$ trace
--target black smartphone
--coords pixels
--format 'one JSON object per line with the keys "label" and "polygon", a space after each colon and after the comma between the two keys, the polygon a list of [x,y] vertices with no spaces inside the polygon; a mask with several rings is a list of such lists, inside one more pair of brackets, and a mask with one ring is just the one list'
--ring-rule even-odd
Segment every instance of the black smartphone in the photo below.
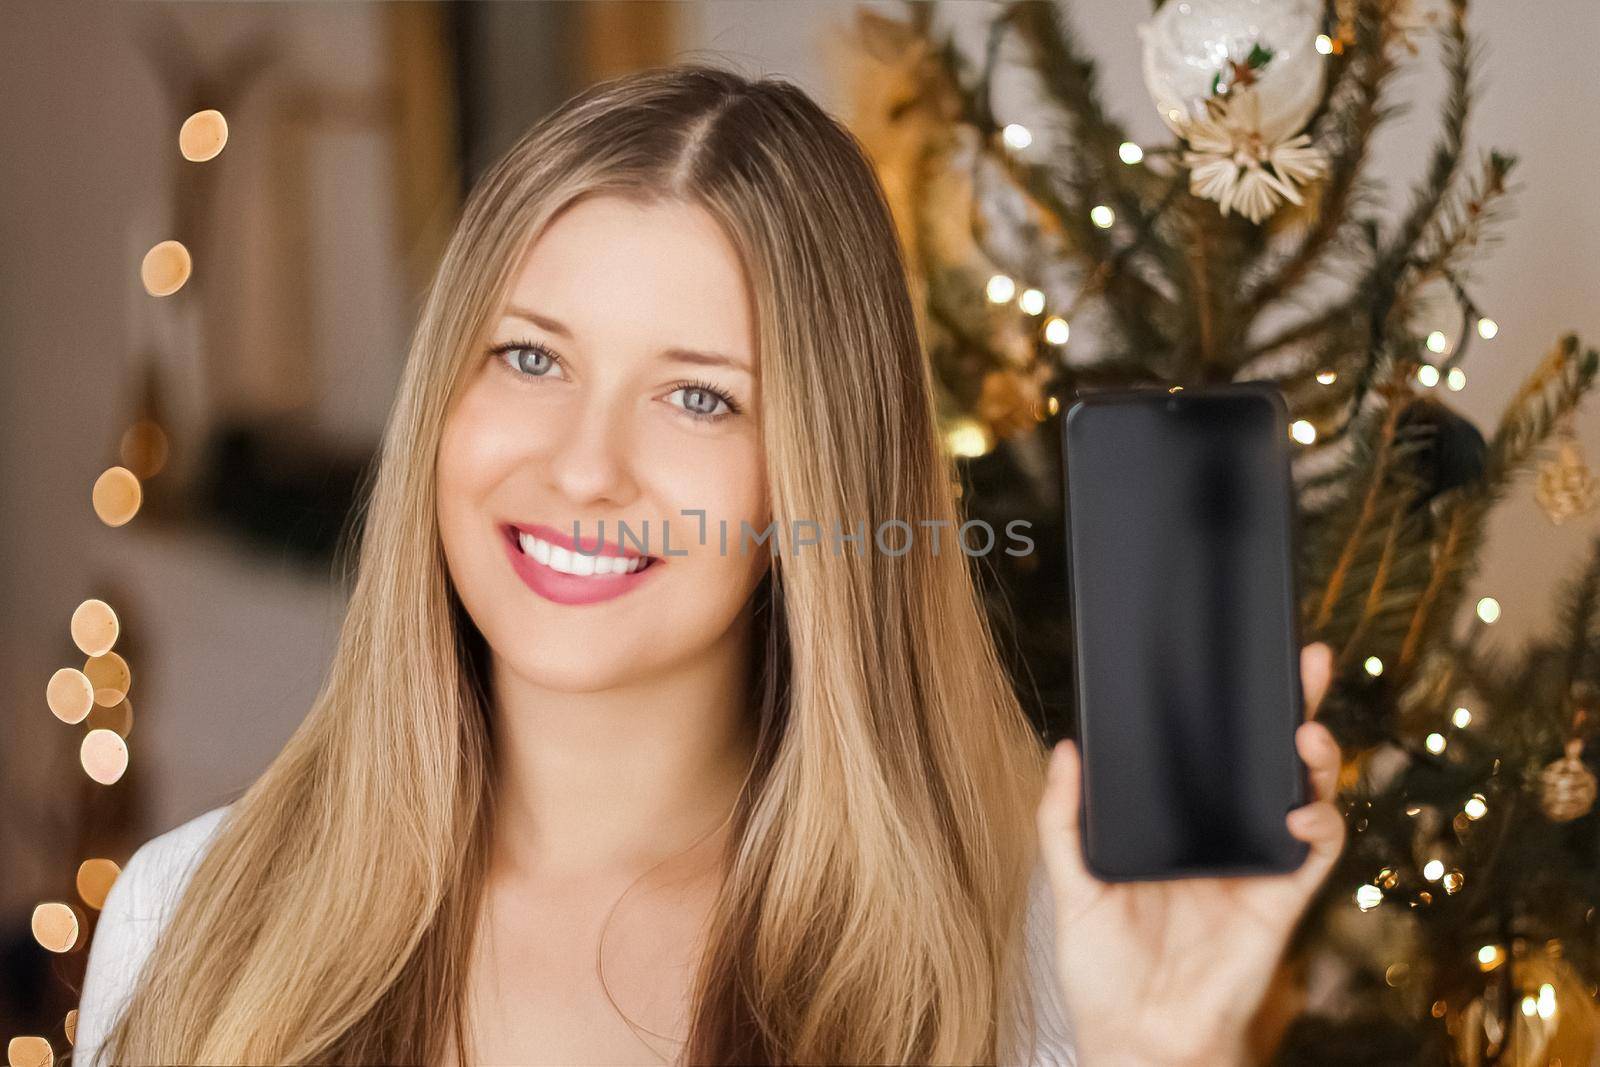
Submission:
{"label": "black smartphone", "polygon": [[1079,746],[1082,762],[1081,838],[1087,867],[1102,881],[1128,881],[1283,872],[1299,866],[1309,847],[1288,833],[1284,816],[1310,799],[1309,781],[1292,736],[1305,715],[1299,665],[1294,504],[1287,405],[1271,382],[1238,382],[1191,388],[1150,387],[1090,393],[1073,403],[1062,422],[1068,563]]}

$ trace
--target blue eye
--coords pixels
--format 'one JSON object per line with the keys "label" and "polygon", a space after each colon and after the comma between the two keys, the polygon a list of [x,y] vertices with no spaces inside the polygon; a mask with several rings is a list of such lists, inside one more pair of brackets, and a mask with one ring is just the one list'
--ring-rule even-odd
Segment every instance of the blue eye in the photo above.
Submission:
{"label": "blue eye", "polygon": [[537,342],[514,341],[495,345],[489,350],[511,370],[529,377],[547,377],[561,362],[558,356],[546,346]]}
{"label": "blue eye", "polygon": [[686,413],[697,419],[716,420],[737,412],[738,408],[733,403],[731,397],[706,383],[685,383],[674,390],[673,396],[683,395],[685,399],[681,406]]}

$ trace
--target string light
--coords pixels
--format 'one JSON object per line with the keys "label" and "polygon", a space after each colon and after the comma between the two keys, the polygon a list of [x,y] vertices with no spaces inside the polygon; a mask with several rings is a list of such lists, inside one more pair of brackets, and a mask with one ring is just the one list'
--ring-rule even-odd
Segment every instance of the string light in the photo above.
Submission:
{"label": "string light", "polygon": [[1498,945],[1484,945],[1478,950],[1477,959],[1481,969],[1489,970],[1499,965],[1503,960],[1503,953]]}
{"label": "string light", "polygon": [[1432,388],[1438,384],[1440,377],[1437,367],[1429,364],[1421,364],[1416,373],[1417,380],[1425,387]]}
{"label": "string light", "polygon": [[146,254],[141,265],[141,280],[147,292],[153,296],[163,297],[172,295],[182,288],[192,272],[192,260],[187,249],[181,242],[174,240],[165,240],[152,247]]}
{"label": "string light", "polygon": [[1425,341],[1426,346],[1432,353],[1441,354],[1445,352],[1448,346],[1447,338],[1442,331],[1435,330],[1428,334]]}
{"label": "string light", "polygon": [[1301,419],[1293,422],[1290,427],[1290,435],[1297,442],[1308,445],[1315,442],[1317,435],[1315,427],[1307,420]]}
{"label": "string light", "polygon": [[80,746],[80,763],[87,775],[99,784],[108,785],[116,783],[125,772],[128,764],[128,751],[124,739],[112,730],[100,728],[88,730]]}
{"label": "string light", "polygon": [[107,603],[97,599],[89,599],[82,602],[74,611],[70,625],[71,636],[78,648],[88,656],[98,656],[110,651],[120,633],[120,625],[115,613]]}
{"label": "string light", "polygon": [[214,109],[208,109],[191,114],[183,123],[179,132],[179,148],[184,158],[192,162],[206,162],[216,157],[225,147],[228,137],[228,125],[222,113]]}
{"label": "string light", "polygon": [[116,527],[122,526],[132,519],[139,509],[142,498],[142,489],[138,479],[131,470],[122,466],[113,466],[102,473],[95,481],[91,495],[93,509],[97,515],[107,526]]}
{"label": "string light", "polygon": [[978,457],[988,452],[991,447],[988,434],[981,424],[972,419],[964,419],[959,421],[948,430],[946,436],[947,449],[954,455],[969,458]]}
{"label": "string light", "polygon": [[1381,675],[1384,666],[1382,660],[1378,657],[1374,655],[1366,658],[1363,664],[1364,668],[1369,675],[1375,677]]}
{"label": "string light", "polygon": [[1447,387],[1453,391],[1459,391],[1465,386],[1466,378],[1464,371],[1461,367],[1457,366],[1449,369],[1447,373],[1446,380]]}
{"label": "string light", "polygon": [[1070,327],[1067,320],[1057,317],[1053,317],[1045,322],[1044,331],[1045,340],[1054,345],[1064,345],[1068,341],[1070,334]]}
{"label": "string light", "polygon": [[1041,290],[1034,288],[1029,288],[1024,290],[1018,300],[1019,308],[1029,315],[1036,315],[1042,312],[1045,304],[1045,295]]}
{"label": "string light", "polygon": [[1444,736],[1437,732],[1432,732],[1426,736],[1425,744],[1428,750],[1435,755],[1442,753],[1446,746],[1446,740]]}
{"label": "string light", "polygon": [[1101,204],[1093,207],[1090,212],[1090,218],[1094,225],[1102,229],[1110,228],[1115,220],[1115,213],[1109,206]]}
{"label": "string light", "polygon": [[1472,720],[1472,714],[1468,708],[1464,707],[1457,707],[1454,711],[1452,717],[1452,723],[1459,728],[1466,728]]}
{"label": "string light", "polygon": [[1329,385],[1334,383],[1337,378],[1337,373],[1332,370],[1325,370],[1317,372],[1316,379],[1321,385]]}
{"label": "string light", "polygon": [[1334,50],[1332,38],[1326,34],[1318,34],[1315,40],[1315,47],[1318,54],[1327,55],[1331,54]]}
{"label": "string light", "polygon": [[1487,807],[1485,799],[1481,794],[1475,794],[1466,801],[1463,807],[1464,814],[1470,819],[1475,821],[1482,818],[1487,812]]}
{"label": "string light", "polygon": [[1355,902],[1362,912],[1371,910],[1383,902],[1383,892],[1378,886],[1371,884],[1364,884],[1355,891]]}
{"label": "string light", "polygon": [[1443,876],[1445,868],[1443,862],[1437,858],[1428,861],[1424,866],[1422,872],[1425,879],[1429,881],[1437,881]]}
{"label": "string light", "polygon": [[8,1067],[52,1067],[55,1059],[52,1048],[47,1038],[36,1036],[20,1036],[9,1039],[7,1050]]}
{"label": "string light", "polygon": [[1136,143],[1129,141],[1124,141],[1119,146],[1118,151],[1119,157],[1124,164],[1131,165],[1137,164],[1143,160],[1144,154],[1141,147]]}
{"label": "string light", "polygon": [[94,687],[94,702],[105,707],[112,707],[122,700],[131,687],[131,672],[126,662],[120,655],[113,651],[87,660],[82,672]]}
{"label": "string light", "polygon": [[1485,596],[1477,602],[1476,611],[1479,618],[1486,624],[1492,624],[1497,621],[1501,613],[1501,608],[1499,602],[1491,596]]}
{"label": "string light", "polygon": [[36,941],[47,950],[59,954],[69,952],[77,943],[80,931],[80,927],[76,911],[66,903],[52,901],[38,904],[33,910],[31,922],[32,933]]}
{"label": "string light", "polygon": [[1027,148],[1032,142],[1032,134],[1024,125],[1013,123],[1005,126],[1002,131],[1002,137],[1006,145],[1012,149],[1019,150]]}
{"label": "string light", "polygon": [[94,705],[94,685],[84,673],[73,668],[61,668],[53,674],[47,686],[46,701],[53,714],[64,723],[75,724],[82,722],[88,716]]}
{"label": "string light", "polygon": [[1002,304],[1010,301],[1015,294],[1016,288],[1014,280],[1005,274],[996,274],[990,277],[986,285],[986,294],[991,303]]}
{"label": "string light", "polygon": [[1477,331],[1480,337],[1486,340],[1493,339],[1498,332],[1499,327],[1495,320],[1486,317],[1478,318],[1477,325]]}

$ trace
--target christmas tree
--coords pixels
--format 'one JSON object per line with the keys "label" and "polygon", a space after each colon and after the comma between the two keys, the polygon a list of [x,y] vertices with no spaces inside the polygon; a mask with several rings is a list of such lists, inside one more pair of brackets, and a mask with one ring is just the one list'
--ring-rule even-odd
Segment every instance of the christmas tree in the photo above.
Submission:
{"label": "christmas tree", "polygon": [[[1487,651],[1477,640],[1498,609],[1490,598],[1466,608],[1489,513],[1527,473],[1553,522],[1592,512],[1597,491],[1571,427],[1600,359],[1571,335],[1559,337],[1486,436],[1448,403],[1473,344],[1498,330],[1473,301],[1471,266],[1503,220],[1514,157],[1466,146],[1478,53],[1460,0],[1429,16],[1406,0],[1160,0],[1142,32],[1145,82],[1173,140],[1160,146],[1134,144],[1100,100],[1094,68],[1060,5],[1034,0],[997,6],[982,50],[960,49],[930,4],[908,4],[903,19],[862,8],[853,27],[853,129],[872,155],[897,218],[967,511],[994,524],[1026,519],[1039,548],[1029,556],[983,557],[983,579],[1020,696],[1047,736],[1072,722],[1058,419],[1075,397],[1092,388],[1272,380],[1292,409],[1299,519],[1302,637],[1336,649],[1335,681],[1320,711],[1347,753],[1341,793],[1352,831],[1344,858],[1292,944],[1267,1045],[1276,1063],[1589,1064],[1594,1057],[1600,855],[1588,745],[1600,714],[1600,538],[1557,604],[1558,639],[1532,642],[1515,656]],[[1390,83],[1428,33],[1441,34],[1448,86],[1428,170],[1397,213],[1378,210],[1369,159],[1375,131],[1394,114]],[[995,78],[1008,65],[1031,76],[1048,118],[1024,123],[997,112]]]}

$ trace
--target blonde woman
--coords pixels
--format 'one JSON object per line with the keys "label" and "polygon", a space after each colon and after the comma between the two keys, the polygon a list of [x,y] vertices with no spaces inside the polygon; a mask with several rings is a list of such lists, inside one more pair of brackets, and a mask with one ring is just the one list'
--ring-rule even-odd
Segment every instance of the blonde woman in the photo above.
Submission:
{"label": "blonde woman", "polygon": [[[281,755],[244,794],[138,849],[106,901],[83,989],[77,1055],[86,1064],[982,1063],[1217,1064],[1239,1062],[1246,1023],[1296,918],[1340,846],[1343,824],[1329,800],[1338,751],[1320,724],[1297,735],[1320,794],[1290,824],[1314,848],[1303,870],[1284,877],[1106,887],[1085,876],[1074,835],[1077,756],[1064,744],[1049,761],[997,663],[965,557],[949,540],[957,514],[935,434],[931,389],[893,228],[875,176],[851,136],[792,85],[686,64],[595,85],[538,124],[476,186],[422,310],[365,515],[356,582],[327,685]],[[1303,659],[1308,694],[1320,695],[1327,661],[1315,647]]]}

